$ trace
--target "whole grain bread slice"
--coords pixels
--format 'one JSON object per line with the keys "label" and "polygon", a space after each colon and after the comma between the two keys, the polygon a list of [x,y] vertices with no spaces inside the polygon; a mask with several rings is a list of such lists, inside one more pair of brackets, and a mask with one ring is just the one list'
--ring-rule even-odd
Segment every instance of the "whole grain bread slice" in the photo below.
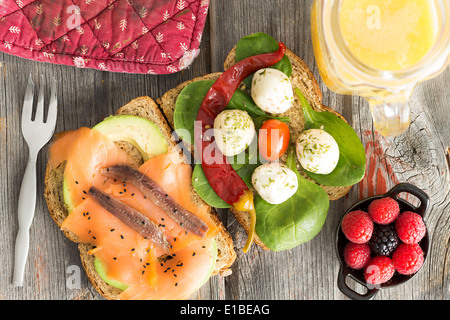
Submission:
{"label": "whole grain bread slice", "polygon": [[[342,115],[322,104],[322,95],[319,85],[312,72],[304,61],[290,50],[285,51],[292,65],[292,73],[290,80],[293,88],[299,88],[315,111],[329,111],[346,121]],[[221,73],[214,73],[187,81],[168,91],[160,98],[157,101],[167,118],[169,123],[173,127],[173,117],[176,100],[182,89],[190,83],[201,80],[217,79]],[[300,101],[296,95],[294,95],[294,102],[292,107],[286,112],[278,116],[289,117],[290,121],[288,124],[291,134],[291,140],[296,141],[301,132],[304,131],[304,127],[305,123]],[[327,193],[330,200],[336,200],[346,195],[352,186],[340,187],[333,187],[320,185]],[[233,208],[230,209],[239,223],[243,226],[244,230],[248,233],[250,226],[250,218],[248,212],[242,211],[238,211]],[[236,63],[236,46],[230,52],[227,57],[224,64],[225,71]],[[256,234],[255,239],[255,243],[265,249],[268,249]],[[301,168],[297,161],[297,167],[302,176],[313,182]],[[187,141],[187,148],[192,148]],[[286,155],[281,160],[286,161]]]}
{"label": "whole grain bread slice", "polygon": [[[165,137],[169,146],[169,150],[178,152],[180,157],[184,163],[188,163],[184,154],[179,149],[171,138],[171,129],[157,104],[149,97],[140,97],[131,101],[119,109],[115,114],[132,115],[138,116],[150,120],[158,126]],[[45,177],[45,189],[44,194],[50,214],[59,228],[69,213],[64,202],[63,195],[63,182],[65,162],[54,168],[48,162]],[[122,290],[116,288],[104,282],[95,270],[94,262],[95,257],[87,252],[94,247],[88,244],[79,242],[75,234],[65,231],[62,232],[72,241],[78,243],[78,248],[80,253],[81,261],[89,280],[93,286],[105,299],[112,300],[118,299]],[[215,236],[218,252],[216,263],[213,275],[219,274],[225,276],[231,274],[231,266],[234,262],[236,258],[236,254],[231,236],[224,227],[215,209],[210,207],[210,215],[216,223],[222,230]],[[124,150],[139,163],[143,162],[142,156],[137,149],[127,142],[119,141],[115,143]],[[207,205],[192,189],[186,192],[191,192],[194,202],[200,205]]]}

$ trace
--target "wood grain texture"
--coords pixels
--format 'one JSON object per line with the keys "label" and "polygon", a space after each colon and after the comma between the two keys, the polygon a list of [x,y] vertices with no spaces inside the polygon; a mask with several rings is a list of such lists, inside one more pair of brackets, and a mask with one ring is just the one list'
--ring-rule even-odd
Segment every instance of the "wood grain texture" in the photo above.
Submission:
{"label": "wood grain texture", "polygon": [[[411,99],[413,112],[411,128],[404,134],[395,138],[383,138],[375,132],[367,103],[359,97],[338,95],[328,90],[319,77],[311,45],[309,19],[311,0],[290,1],[250,0],[212,0],[199,56],[188,70],[176,74],[161,76],[110,73],[35,62],[4,54],[0,54],[0,198],[0,231],[4,238],[0,243],[0,250],[3,268],[0,274],[0,299],[101,299],[89,283],[82,270],[77,247],[65,238],[50,218],[43,196],[43,180],[48,148],[40,152],[38,166],[38,195],[35,218],[31,230],[31,242],[24,288],[15,288],[10,285],[13,267],[14,238],[17,231],[17,202],[21,181],[27,158],[27,148],[20,131],[20,117],[24,91],[29,73],[36,81],[41,73],[48,79],[53,75],[58,81],[59,116],[56,131],[72,130],[82,126],[92,126],[135,97],[145,95],[155,98],[184,81],[213,72],[222,71],[225,57],[241,37],[256,32],[265,32],[282,41],[308,64],[320,83],[324,104],[344,115],[362,140],[367,152],[367,173],[362,182],[354,186],[345,198],[331,202],[329,213],[323,229],[313,240],[290,250],[277,253],[265,251],[255,246],[246,254],[241,253],[246,239],[245,231],[225,209],[219,213],[233,237],[238,254],[232,275],[226,278],[214,277],[196,294],[196,299],[293,299],[308,300],[347,299],[337,288],[336,282],[339,265],[334,249],[335,229],[345,209],[362,197],[385,192],[398,182],[409,182],[425,190],[430,196],[431,204],[426,221],[432,240],[432,250],[426,264],[417,276],[401,286],[381,291],[375,299],[450,299],[450,208],[449,169],[444,155],[450,144],[449,86],[450,78],[449,68],[436,78],[423,83],[417,87]],[[77,267],[80,272],[81,283],[72,283]]]}

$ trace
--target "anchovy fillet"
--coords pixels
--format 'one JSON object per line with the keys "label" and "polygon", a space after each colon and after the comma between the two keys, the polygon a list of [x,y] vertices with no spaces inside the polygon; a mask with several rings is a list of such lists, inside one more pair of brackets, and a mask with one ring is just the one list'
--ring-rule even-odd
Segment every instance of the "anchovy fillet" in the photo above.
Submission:
{"label": "anchovy fillet", "polygon": [[136,186],[145,196],[161,208],[177,223],[184,229],[200,237],[205,237],[209,228],[201,219],[181,206],[171,197],[152,179],[141,172],[127,165],[117,165],[102,169],[101,174],[107,177],[129,182]]}
{"label": "anchovy fillet", "polygon": [[165,235],[154,222],[140,212],[129,206],[121,201],[94,187],[90,187],[89,194],[92,198],[95,201],[106,210],[115,216],[126,225],[134,230],[147,239],[148,239],[161,249],[168,253],[170,252],[170,244],[167,240]]}

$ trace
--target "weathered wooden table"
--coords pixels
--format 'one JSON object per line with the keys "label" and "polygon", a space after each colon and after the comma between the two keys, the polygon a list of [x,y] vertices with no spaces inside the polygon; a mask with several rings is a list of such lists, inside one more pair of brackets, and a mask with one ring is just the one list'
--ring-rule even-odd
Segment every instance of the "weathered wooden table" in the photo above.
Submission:
{"label": "weathered wooden table", "polygon": [[367,103],[362,98],[333,94],[321,81],[315,64],[310,35],[310,0],[212,0],[200,54],[189,70],[168,76],[119,74],[40,63],[0,54],[0,233],[3,237],[0,243],[0,251],[2,270],[0,274],[0,299],[101,299],[82,272],[80,284],[68,281],[82,268],[76,245],[65,238],[51,219],[43,195],[43,180],[48,148],[43,149],[38,162],[38,189],[37,210],[30,234],[31,242],[24,287],[11,287],[15,237],[17,230],[17,206],[20,184],[27,160],[27,148],[20,131],[20,118],[24,92],[29,74],[36,78],[41,73],[48,79],[53,75],[58,81],[59,115],[56,131],[74,130],[81,126],[92,126],[135,97],[147,95],[156,99],[169,89],[186,80],[212,72],[222,71],[225,57],[241,37],[256,32],[264,32],[283,42],[306,61],[321,83],[324,103],[344,115],[359,135],[367,150],[367,174],[360,184],[354,186],[346,197],[331,203],[327,220],[321,232],[311,241],[288,251],[277,253],[267,252],[254,245],[247,255],[241,251],[246,239],[245,233],[231,214],[222,213],[222,218],[233,237],[238,255],[231,275],[225,278],[215,277],[198,292],[197,299],[347,299],[339,290],[336,284],[339,263],[334,250],[335,229],[345,209],[362,197],[383,193],[398,182],[409,182],[426,191],[430,196],[431,204],[426,221],[432,240],[430,255],[420,273],[404,285],[379,292],[375,299],[450,299],[450,206],[449,169],[446,157],[450,143],[450,89],[450,68],[439,76],[418,86],[411,100],[413,114],[411,127],[406,133],[393,139],[381,137],[374,131]]}

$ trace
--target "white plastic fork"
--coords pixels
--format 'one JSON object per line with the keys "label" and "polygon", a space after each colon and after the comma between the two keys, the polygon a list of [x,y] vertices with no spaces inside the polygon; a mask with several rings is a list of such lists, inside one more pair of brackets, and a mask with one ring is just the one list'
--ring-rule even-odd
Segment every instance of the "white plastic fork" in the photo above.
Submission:
{"label": "white plastic fork", "polygon": [[38,153],[46,143],[50,140],[53,135],[55,128],[57,116],[57,104],[56,79],[53,78],[51,82],[51,93],[47,116],[47,120],[44,123],[44,77],[41,75],[39,95],[34,120],[32,120],[34,89],[34,84],[30,73],[24,100],[21,120],[22,134],[28,146],[29,152],[29,156],[20,191],[18,205],[18,217],[19,229],[16,237],[15,250],[14,271],[12,283],[15,286],[22,286],[23,282],[24,274],[29,248],[29,232],[33,219],[35,211],[37,186],[36,175],[36,165]]}

